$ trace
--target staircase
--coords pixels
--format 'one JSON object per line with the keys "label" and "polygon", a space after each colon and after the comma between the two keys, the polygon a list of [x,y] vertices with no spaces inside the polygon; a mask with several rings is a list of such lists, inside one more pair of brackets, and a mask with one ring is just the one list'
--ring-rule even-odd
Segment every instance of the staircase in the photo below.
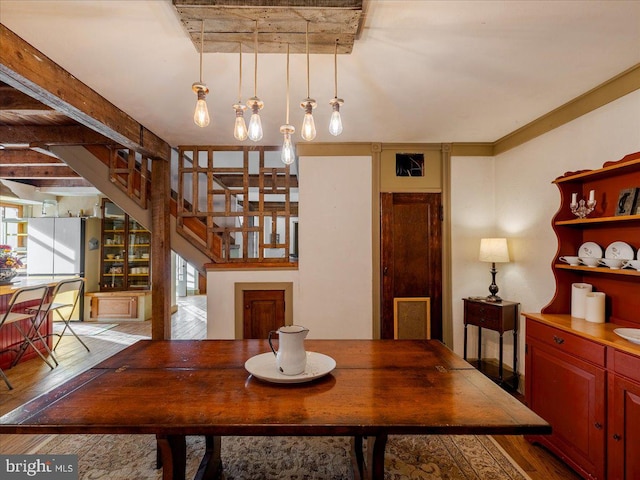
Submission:
{"label": "staircase", "polygon": [[[142,174],[140,167],[124,173],[126,160],[119,156],[119,168],[109,168],[112,161],[112,150],[104,146],[51,146],[50,151],[55,154],[69,166],[148,230],[152,230],[151,221],[151,212],[143,199],[147,199],[151,186],[150,176]],[[219,261],[219,255],[214,252],[208,255],[195,245],[191,239],[179,234],[176,228],[176,203],[172,197],[171,216],[171,248],[204,275],[206,264]],[[194,236],[205,237],[205,227],[196,219],[186,224]],[[141,181],[145,188],[142,193],[140,189]]]}

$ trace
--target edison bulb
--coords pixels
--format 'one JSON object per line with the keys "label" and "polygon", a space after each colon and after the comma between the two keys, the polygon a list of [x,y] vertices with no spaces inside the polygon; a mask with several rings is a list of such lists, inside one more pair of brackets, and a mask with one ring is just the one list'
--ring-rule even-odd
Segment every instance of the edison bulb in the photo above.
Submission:
{"label": "edison bulb", "polygon": [[262,128],[261,119],[258,113],[253,113],[251,116],[249,125],[248,130],[248,137],[253,141],[260,141],[263,137],[263,132]]}
{"label": "edison bulb", "polygon": [[343,131],[343,127],[339,110],[335,109],[332,113],[329,126],[329,131],[331,135],[336,136],[340,135]]}
{"label": "edison bulb", "polygon": [[295,153],[293,145],[291,141],[291,135],[287,133],[284,136],[284,140],[281,155],[281,159],[284,164],[289,165],[293,164],[295,159]]}
{"label": "edison bulb", "polygon": [[313,140],[316,136],[316,131],[315,124],[312,113],[305,113],[304,117],[301,131],[301,135],[304,140],[309,141]]}
{"label": "edison bulb", "polygon": [[248,136],[247,127],[244,118],[244,106],[234,105],[236,115],[234,127],[234,136],[237,140],[242,141],[246,140]]}
{"label": "edison bulb", "polygon": [[195,109],[194,116],[194,123],[200,127],[205,127],[209,125],[210,119],[206,102],[204,95],[199,93],[198,98]]}
{"label": "edison bulb", "polygon": [[333,112],[332,112],[329,125],[329,131],[331,135],[336,136],[340,135],[343,131],[343,127],[340,112],[340,106],[345,102],[340,98],[334,97],[329,103],[332,107]]}
{"label": "edison bulb", "polygon": [[313,109],[316,105],[315,99],[306,98],[300,105],[305,112],[301,130],[301,135],[304,140],[309,141],[313,140],[316,136],[316,131],[315,124],[312,113]]}

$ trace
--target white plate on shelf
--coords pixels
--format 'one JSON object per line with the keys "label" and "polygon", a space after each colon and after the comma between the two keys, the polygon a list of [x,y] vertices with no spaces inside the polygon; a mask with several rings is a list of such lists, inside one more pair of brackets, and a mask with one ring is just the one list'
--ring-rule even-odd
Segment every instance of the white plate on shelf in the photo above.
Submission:
{"label": "white plate on shelf", "polygon": [[578,251],[578,257],[589,257],[602,258],[602,249],[597,243],[593,242],[584,242],[580,247]]}
{"label": "white plate on shelf", "polygon": [[245,369],[252,375],[261,380],[273,383],[301,383],[308,382],[328,374],[336,367],[336,363],[334,359],[326,355],[314,352],[307,352],[307,364],[304,372],[297,375],[284,375],[277,370],[276,363],[276,356],[271,352],[256,355],[245,362]]}
{"label": "white plate on shelf", "polygon": [[631,342],[636,344],[640,344],[640,329],[632,328],[618,328],[614,329],[614,333],[623,338]]}
{"label": "white plate on shelf", "polygon": [[635,258],[634,249],[628,244],[621,241],[617,241],[612,243],[606,248],[605,253],[605,258],[616,259],[632,260]]}

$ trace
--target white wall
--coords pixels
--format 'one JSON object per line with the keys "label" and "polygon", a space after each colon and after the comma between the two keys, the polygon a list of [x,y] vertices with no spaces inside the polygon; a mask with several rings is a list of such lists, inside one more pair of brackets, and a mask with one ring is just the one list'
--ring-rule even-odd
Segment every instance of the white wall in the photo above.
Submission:
{"label": "white wall", "polygon": [[[486,294],[490,279],[487,265],[477,261],[477,250],[482,234],[508,237],[513,262],[506,264],[498,264],[497,282],[502,298],[520,302],[522,312],[539,312],[551,299],[556,290],[551,265],[557,249],[557,240],[551,226],[551,220],[559,206],[558,188],[550,182],[567,171],[601,168],[604,162],[618,160],[630,153],[640,151],[640,91],[636,91],[529,142],[491,159],[452,158],[453,319],[455,352],[461,353],[463,348],[463,327],[461,297]],[[521,335],[519,341],[519,372],[524,370],[524,321],[521,320]],[[497,357],[497,343],[484,336],[489,356]],[[510,358],[512,350],[511,334],[505,336],[505,358]],[[495,172],[494,181],[487,177],[493,168]],[[475,343],[470,342],[470,353],[475,352]]]}
{"label": "white wall", "polygon": [[370,157],[300,157],[299,162],[299,267],[297,271],[207,271],[207,288],[208,338],[234,338],[234,284],[240,282],[293,282],[293,322],[310,328],[309,338],[372,338],[372,247],[371,200],[372,165]]}
{"label": "white wall", "polygon": [[[480,242],[480,238],[496,236],[495,227],[494,170],[495,161],[493,157],[453,157],[451,163],[451,186],[452,290],[453,344],[454,350],[462,356],[463,348],[463,305],[462,298],[472,296],[489,296],[488,286],[491,284],[490,265],[478,261]],[[508,298],[502,281],[504,274],[502,266],[498,265],[499,270],[496,280],[499,290],[498,294],[504,298]],[[471,326],[468,352],[471,358],[475,356],[475,328]]]}

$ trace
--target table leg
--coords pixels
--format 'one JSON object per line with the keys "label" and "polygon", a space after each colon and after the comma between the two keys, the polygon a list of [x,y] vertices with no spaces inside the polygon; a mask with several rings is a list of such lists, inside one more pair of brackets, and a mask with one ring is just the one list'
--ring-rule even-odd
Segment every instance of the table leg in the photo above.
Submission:
{"label": "table leg", "polygon": [[157,435],[157,446],[160,450],[161,454],[163,471],[163,480],[185,480],[186,468],[186,437],[183,435]]}
{"label": "table leg", "polygon": [[466,360],[467,360],[467,325],[465,322],[464,329],[464,338],[463,349],[464,347],[463,354],[463,359]]}
{"label": "table leg", "polygon": [[206,446],[205,453],[199,467],[198,471],[194,480],[216,480],[221,478],[222,468],[221,455],[221,436],[206,435],[205,438]]}
{"label": "table leg", "polygon": [[351,440],[351,456],[352,468],[354,476],[354,480],[362,480],[362,476],[364,467],[363,448],[363,436],[354,436]]}
{"label": "table leg", "polygon": [[366,451],[366,457],[363,451],[363,436],[355,436],[352,440],[352,462],[354,465],[354,480],[384,480],[384,455],[388,436],[384,433],[379,435],[366,437],[367,446]]}
{"label": "table leg", "polygon": [[503,380],[503,334],[504,333],[500,332],[499,345],[499,375],[500,383],[502,386]]}
{"label": "table leg", "polygon": [[513,332],[514,343],[513,354],[513,362],[514,382],[514,389],[517,390],[519,382],[519,377],[517,368],[518,368],[517,360],[518,342],[518,323],[516,320]]}
{"label": "table leg", "polygon": [[374,437],[368,437],[367,458],[367,464],[369,468],[365,470],[365,478],[368,480],[384,480],[384,458],[387,439],[388,438],[386,434],[381,434]]}

